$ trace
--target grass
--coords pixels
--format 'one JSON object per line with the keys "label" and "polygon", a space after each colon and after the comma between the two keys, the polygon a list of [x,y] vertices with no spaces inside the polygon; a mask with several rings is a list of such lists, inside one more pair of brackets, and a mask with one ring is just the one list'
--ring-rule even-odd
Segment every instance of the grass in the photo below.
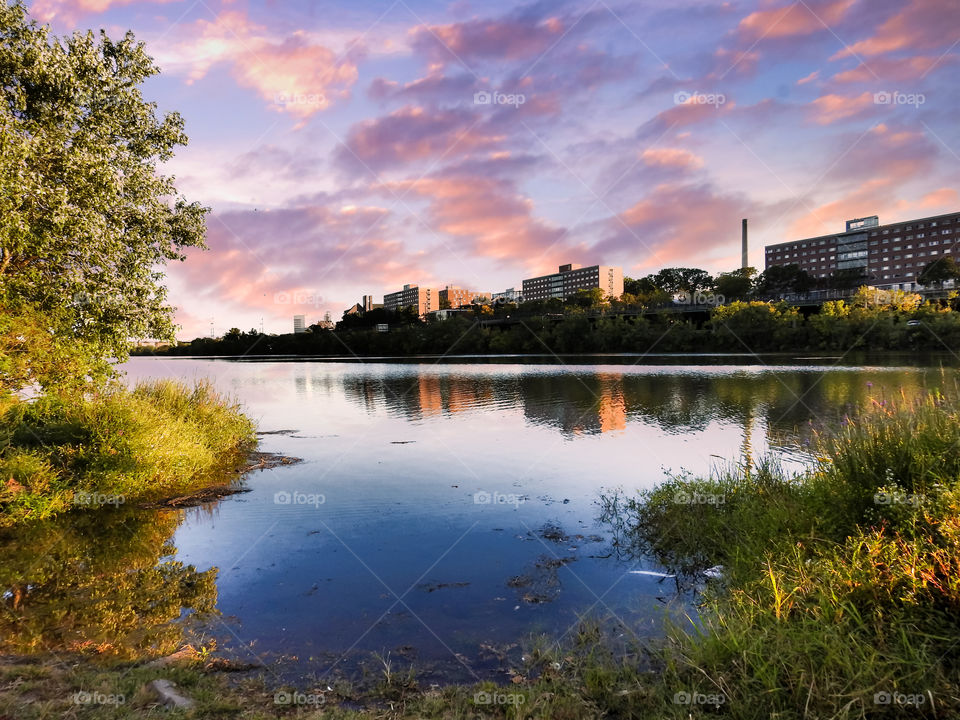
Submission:
{"label": "grass", "polygon": [[132,391],[117,386],[92,396],[47,394],[33,401],[7,400],[0,413],[0,526],[49,517],[74,508],[162,499],[209,484],[213,478],[239,466],[255,442],[254,426],[236,404],[216,393],[209,383],[201,382],[192,387],[174,381],[164,380],[138,384]]}
{"label": "grass", "polygon": [[874,403],[836,429],[816,437],[817,459],[808,473],[793,478],[769,463],[753,470],[733,469],[708,479],[674,478],[635,499],[618,494],[605,499],[605,512],[614,521],[622,545],[638,553],[649,553],[688,579],[712,565],[723,565],[723,579],[707,586],[698,633],[673,632],[662,681],[688,685],[693,693],[721,693],[725,699],[719,714],[741,718],[870,718],[909,712],[918,717],[956,717],[960,710],[960,407],[956,400],[932,394],[916,402]]}

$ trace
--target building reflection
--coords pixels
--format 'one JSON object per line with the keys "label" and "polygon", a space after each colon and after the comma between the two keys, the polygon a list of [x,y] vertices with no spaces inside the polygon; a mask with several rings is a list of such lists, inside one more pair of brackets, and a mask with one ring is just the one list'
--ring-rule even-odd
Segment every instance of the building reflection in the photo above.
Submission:
{"label": "building reflection", "polygon": [[383,411],[413,420],[463,413],[516,409],[529,423],[553,428],[570,437],[622,432],[634,421],[657,426],[669,433],[703,431],[713,422],[742,426],[748,453],[754,428],[802,441],[811,432],[811,426],[833,425],[859,404],[895,394],[913,398],[944,379],[937,375],[914,370],[882,371],[869,383],[863,370],[795,370],[776,372],[747,368],[723,373],[687,371],[618,372],[605,367],[603,371],[463,372],[462,365],[439,373],[435,367],[400,375],[374,376],[348,376],[342,380],[346,397],[372,413]]}

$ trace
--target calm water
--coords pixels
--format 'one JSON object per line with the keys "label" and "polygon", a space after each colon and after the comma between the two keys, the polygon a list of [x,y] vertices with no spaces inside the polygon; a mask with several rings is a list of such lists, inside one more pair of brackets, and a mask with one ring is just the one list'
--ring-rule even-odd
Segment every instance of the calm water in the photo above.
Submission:
{"label": "calm water", "polygon": [[[789,465],[799,465],[811,422],[838,419],[851,403],[902,391],[912,394],[944,381],[938,370],[913,367],[835,367],[825,360],[747,366],[692,364],[690,359],[657,365],[607,364],[571,365],[471,361],[452,364],[300,362],[135,358],[126,366],[130,382],[150,377],[211,378],[219,389],[240,399],[263,432],[260,449],[303,458],[300,464],[252,473],[246,481],[251,491],[190,511],[122,510],[113,518],[80,516],[59,521],[34,537],[6,541],[4,561],[22,584],[39,586],[54,567],[102,566],[100,578],[129,577],[133,567],[142,579],[163,562],[160,584],[190,608],[214,603],[221,615],[198,628],[231,657],[265,660],[281,676],[322,677],[389,652],[396,666],[411,660],[436,679],[489,678],[523,651],[517,643],[534,632],[563,636],[585,615],[621,624],[624,636],[657,636],[665,613],[690,613],[689,597],[677,596],[673,581],[630,571],[659,569],[655,565],[617,559],[605,527],[598,525],[596,499],[605,488],[651,488],[667,471],[705,473],[719,462],[773,451]],[[83,599],[82,578],[35,598],[27,624],[49,644],[80,645],[86,640],[143,646],[156,639],[133,626],[104,623],[103,608]],[[79,550],[34,570],[26,544],[52,543],[67,533]],[[207,573],[193,579],[174,560]],[[131,599],[143,625],[145,611]]]}

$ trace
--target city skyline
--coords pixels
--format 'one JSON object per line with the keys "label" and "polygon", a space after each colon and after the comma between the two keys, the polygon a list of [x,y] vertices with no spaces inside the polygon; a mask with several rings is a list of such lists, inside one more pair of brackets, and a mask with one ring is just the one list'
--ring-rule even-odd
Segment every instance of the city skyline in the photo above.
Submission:
{"label": "city skyline", "polygon": [[526,4],[413,1],[335,5],[324,15],[308,2],[270,3],[121,0],[37,0],[28,6],[57,33],[103,27],[115,38],[131,27],[164,71],[144,87],[161,111],[180,111],[191,141],[166,167],[188,199],[210,206],[207,253],[188,252],[188,262],[169,266],[170,301],[177,306],[182,339],[209,334],[211,316],[219,333],[232,326],[288,331],[291,315],[337,315],[364,294],[411,283],[501,291],[569,262],[622,266],[624,275],[637,277],[667,266],[696,266],[715,273],[740,267],[740,218],[750,218],[750,264],[762,270],[766,245],[833,233],[849,218],[878,215],[888,223],[956,211],[960,131],[955,124],[958,97],[947,89],[959,55],[947,0],[912,2],[731,2],[709,6],[694,2]]}

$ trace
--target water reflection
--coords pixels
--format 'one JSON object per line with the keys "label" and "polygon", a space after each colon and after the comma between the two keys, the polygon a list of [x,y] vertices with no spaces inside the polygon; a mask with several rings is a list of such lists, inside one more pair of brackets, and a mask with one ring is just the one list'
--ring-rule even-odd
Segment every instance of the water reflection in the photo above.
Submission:
{"label": "water reflection", "polygon": [[183,513],[122,508],[114,511],[78,512],[50,521],[36,523],[0,534],[0,652],[19,654],[40,651],[88,652],[123,658],[171,653],[182,644],[183,623],[177,622],[185,611],[212,612],[217,601],[216,568],[201,572],[174,559],[172,538]]}
{"label": "water reflection", "polygon": [[748,429],[756,422],[775,431],[804,433],[808,423],[831,423],[854,406],[893,392],[912,396],[942,385],[944,378],[937,372],[913,368],[873,369],[877,376],[867,381],[862,369],[808,368],[742,368],[719,371],[714,368],[678,369],[618,368],[601,371],[547,371],[506,374],[495,370],[484,373],[463,373],[454,365],[442,373],[432,371],[389,374],[349,374],[342,377],[344,396],[373,415],[381,410],[412,420],[494,409],[520,408],[529,423],[555,427],[568,437],[623,431],[629,422],[644,422],[672,432],[701,431],[716,421],[737,423]]}

